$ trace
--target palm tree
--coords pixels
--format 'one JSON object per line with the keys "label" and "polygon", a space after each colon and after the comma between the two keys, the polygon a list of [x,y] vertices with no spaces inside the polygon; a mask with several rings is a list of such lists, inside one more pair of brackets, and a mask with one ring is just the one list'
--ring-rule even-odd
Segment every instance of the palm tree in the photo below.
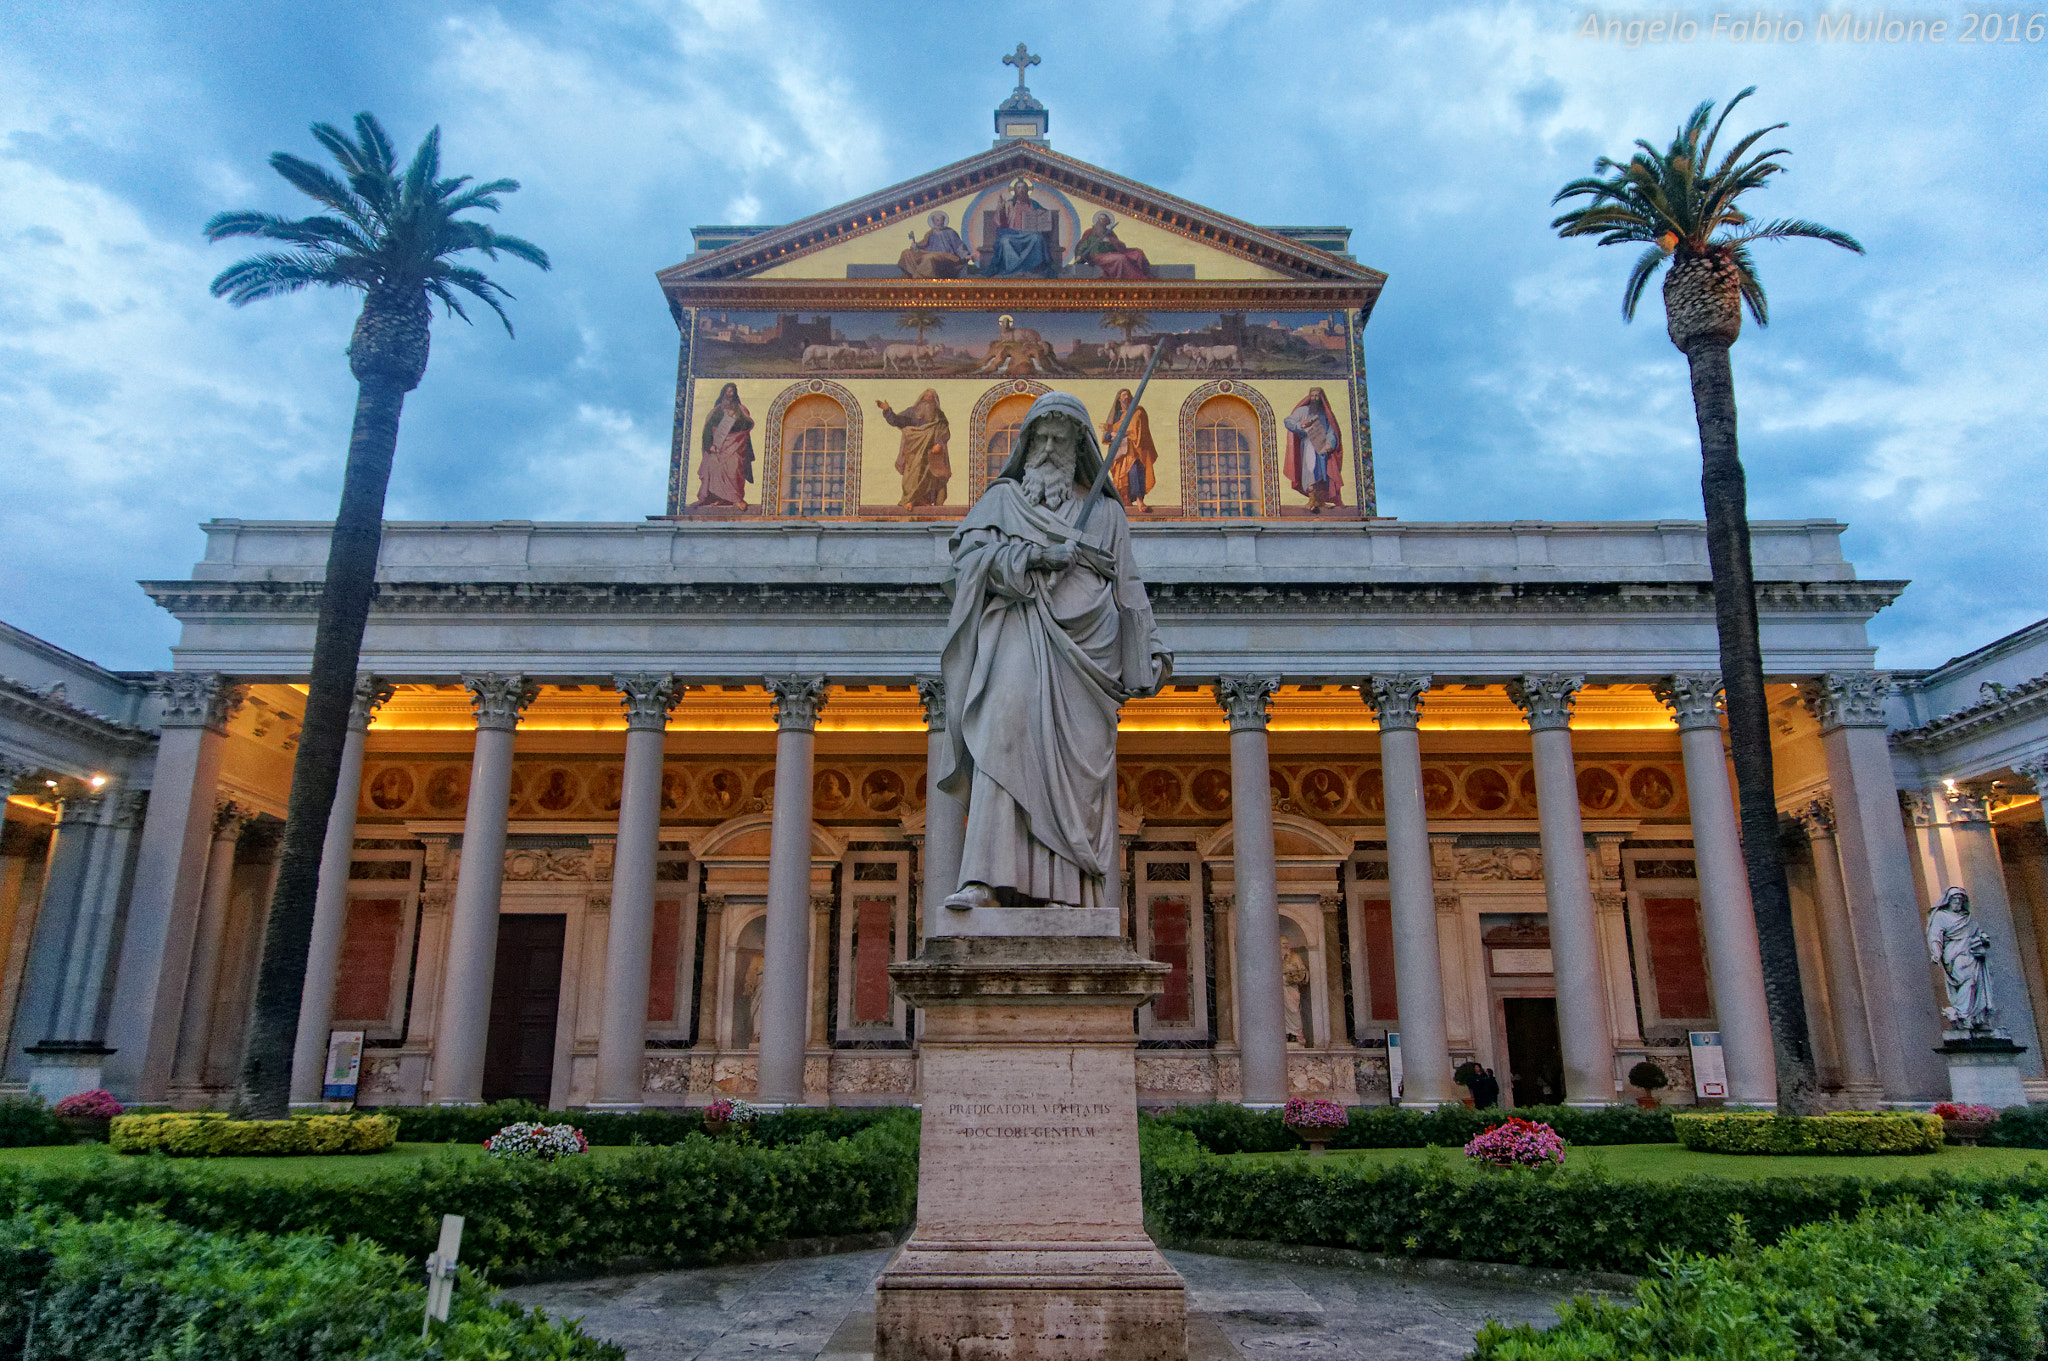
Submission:
{"label": "palm tree", "polygon": [[1845,233],[1805,220],[1754,221],[1737,203],[1784,169],[1785,148],[1751,154],[1753,146],[1784,123],[1749,133],[1714,165],[1715,144],[1727,117],[1755,88],[1743,89],[1711,124],[1713,101],[1701,102],[1662,154],[1644,140],[1626,165],[1601,157],[1593,177],[1571,181],[1552,200],[1590,199],[1552,222],[1561,237],[1596,236],[1599,244],[1639,243],[1647,246],[1630,273],[1623,298],[1623,317],[1631,321],[1644,290],[1662,264],[1671,263],[1663,284],[1669,338],[1688,360],[1703,462],[1702,488],[1732,755],[1739,793],[1743,850],[1758,930],[1782,1104],[1797,1113],[1816,1109],[1818,1100],[1777,821],[1774,778],[1746,506],[1746,482],[1739,456],[1730,348],[1739,335],[1744,305],[1760,327],[1768,323],[1767,299],[1749,248],[1753,242],[1800,238],[1823,241],[1862,254],[1861,245]]}
{"label": "palm tree", "polygon": [[359,390],[342,492],[319,606],[304,721],[294,768],[279,872],[267,926],[237,1104],[250,1115],[276,1119],[287,1114],[291,1067],[324,837],[331,810],[381,538],[381,517],[405,395],[419,384],[428,360],[432,300],[467,321],[458,293],[483,301],[512,330],[499,300],[512,297],[479,270],[453,261],[473,249],[494,260],[502,252],[547,270],[549,259],[537,246],[459,214],[498,209],[500,196],[519,189],[510,178],[472,185],[469,177],[441,178],[438,127],[429,132],[402,174],[389,139],[372,114],[355,118],[355,140],[328,124],[314,124],[311,133],[339,164],[346,179],[286,152],[273,153],[269,163],[281,177],[329,211],[298,220],[250,211],[218,214],[204,227],[209,240],[251,235],[285,243],[290,249],[241,259],[213,280],[211,291],[238,306],[310,287],[352,287],[366,294],[347,353]]}
{"label": "palm tree", "polygon": [[1134,343],[1136,334],[1141,331],[1151,331],[1150,317],[1142,312],[1127,310],[1105,312],[1100,326],[1109,329],[1122,330],[1126,344]]}
{"label": "palm tree", "polygon": [[945,319],[943,313],[925,309],[914,309],[899,314],[896,323],[899,329],[914,330],[917,338],[916,343],[921,346],[925,343],[925,332],[943,329]]}

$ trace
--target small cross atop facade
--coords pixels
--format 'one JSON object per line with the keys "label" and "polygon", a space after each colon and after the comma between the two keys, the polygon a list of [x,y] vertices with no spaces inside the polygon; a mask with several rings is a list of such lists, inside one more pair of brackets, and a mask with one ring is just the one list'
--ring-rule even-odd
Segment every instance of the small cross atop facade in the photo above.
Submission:
{"label": "small cross atop facade", "polygon": [[1017,93],[1022,94],[1028,93],[1025,78],[1027,68],[1041,63],[1041,56],[1030,54],[1025,44],[1020,42],[1014,52],[1006,55],[1001,59],[1003,63],[1016,66],[1018,75]]}

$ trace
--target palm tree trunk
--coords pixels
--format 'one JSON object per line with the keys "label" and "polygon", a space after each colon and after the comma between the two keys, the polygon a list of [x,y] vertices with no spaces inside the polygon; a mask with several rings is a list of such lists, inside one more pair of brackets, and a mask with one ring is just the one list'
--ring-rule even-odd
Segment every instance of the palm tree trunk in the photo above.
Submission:
{"label": "palm tree trunk", "polygon": [[308,696],[289,798],[280,865],[264,940],[237,1105],[248,1118],[283,1118],[288,1114],[291,1068],[324,840],[333,803],[381,540],[382,514],[403,403],[410,384],[379,374],[362,379],[316,627]]}
{"label": "palm tree trunk", "polygon": [[1686,347],[1702,451],[1702,485],[1723,682],[1740,809],[1741,838],[1757,927],[1777,1071],[1780,1108],[1801,1114],[1818,1111],[1818,1090],[1799,971],[1789,895],[1781,849],[1746,500],[1746,480],[1739,456],[1729,343],[1718,336],[1701,335]]}

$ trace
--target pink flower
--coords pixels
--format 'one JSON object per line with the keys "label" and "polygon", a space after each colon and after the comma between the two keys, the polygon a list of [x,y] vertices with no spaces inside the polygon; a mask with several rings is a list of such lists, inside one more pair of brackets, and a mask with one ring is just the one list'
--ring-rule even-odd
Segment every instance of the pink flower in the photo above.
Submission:
{"label": "pink flower", "polygon": [[1340,1104],[1330,1100],[1311,1098],[1295,1098],[1288,1101],[1283,1111],[1283,1122],[1287,1127],[1304,1132],[1319,1132],[1347,1127],[1349,1115]]}
{"label": "pink flower", "polygon": [[1992,1122],[1999,1118],[1999,1110],[1988,1105],[1944,1102],[1934,1105],[1932,1113],[1946,1121]]}
{"label": "pink flower", "polygon": [[1468,1158],[1501,1166],[1539,1166],[1561,1164],[1565,1157],[1565,1142],[1550,1125],[1512,1117],[1503,1123],[1488,1129],[1468,1143],[1464,1150]]}
{"label": "pink flower", "polygon": [[110,1093],[102,1088],[70,1095],[59,1101],[54,1108],[54,1113],[61,1117],[110,1118],[124,1114],[124,1106]]}

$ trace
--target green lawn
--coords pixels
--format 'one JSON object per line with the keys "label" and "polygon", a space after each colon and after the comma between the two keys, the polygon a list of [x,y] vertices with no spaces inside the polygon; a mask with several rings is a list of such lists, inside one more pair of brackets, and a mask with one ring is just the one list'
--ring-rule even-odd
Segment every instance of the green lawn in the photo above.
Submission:
{"label": "green lawn", "polygon": [[[371,1154],[293,1157],[237,1157],[176,1159],[179,1166],[216,1169],[248,1175],[303,1180],[352,1180],[399,1168],[438,1154],[466,1160],[484,1157],[480,1144],[400,1143],[383,1152]],[[96,1158],[125,1159],[102,1144],[0,1149],[0,1169],[17,1166],[81,1167]],[[603,1160],[622,1156],[633,1151],[630,1147],[608,1146],[591,1148],[586,1156]]]}
{"label": "green lawn", "polygon": [[[1672,1179],[1699,1173],[1742,1179],[1811,1175],[1841,1175],[1880,1177],[1925,1175],[1932,1172],[1995,1174],[2017,1172],[2031,1164],[2048,1166],[2048,1151],[2028,1149],[1945,1147],[1936,1154],[1909,1156],[1750,1156],[1694,1152],[1674,1143],[1572,1148],[1567,1154],[1567,1167],[1601,1166],[1617,1177]],[[1335,1167],[1379,1166],[1422,1163],[1434,1150],[1403,1149],[1332,1150],[1319,1158],[1304,1152],[1229,1155],[1246,1161],[1319,1163]],[[1436,1151],[1469,1176],[1482,1174],[1458,1149]]]}

